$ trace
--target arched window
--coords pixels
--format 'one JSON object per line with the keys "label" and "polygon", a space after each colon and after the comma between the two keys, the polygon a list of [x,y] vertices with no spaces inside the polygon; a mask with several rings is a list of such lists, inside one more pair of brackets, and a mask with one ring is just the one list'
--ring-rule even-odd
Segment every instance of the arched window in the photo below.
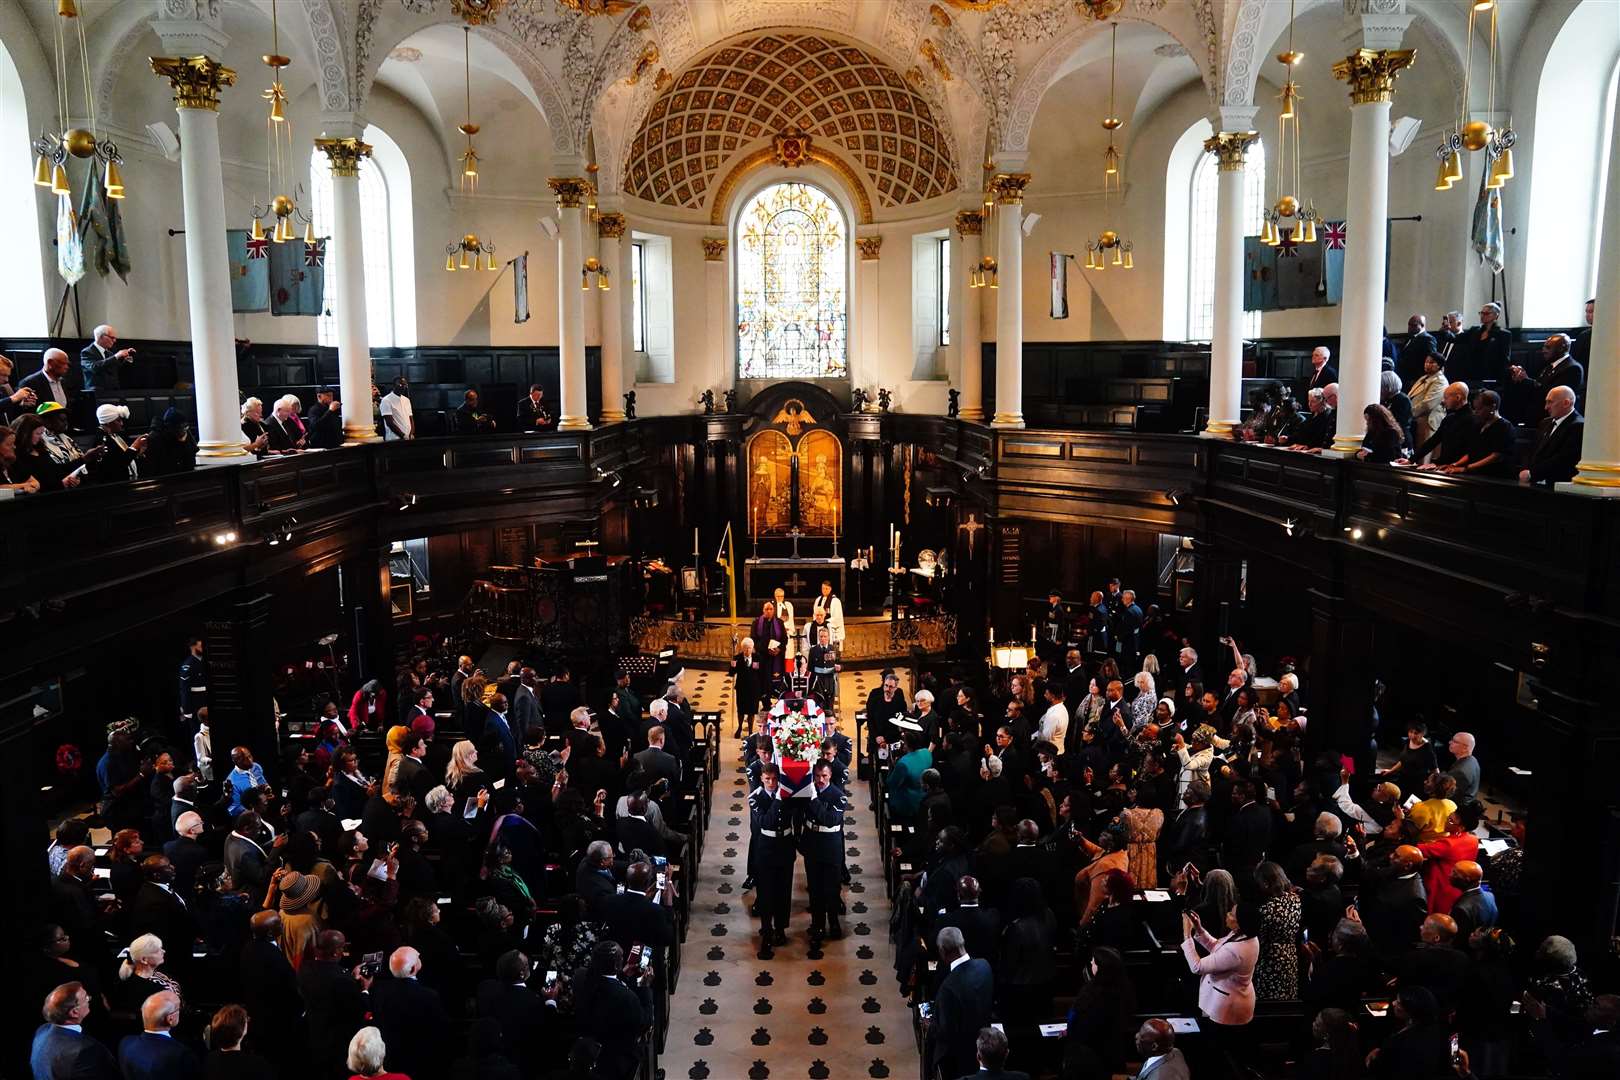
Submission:
{"label": "arched window", "polygon": [[[1200,120],[1191,125],[1175,143],[1168,158],[1166,179],[1164,272],[1163,277],[1163,339],[1169,341],[1209,340],[1213,333],[1214,256],[1218,169],[1215,159],[1202,148],[1214,131],[1208,120]],[[1250,144],[1245,167],[1244,234],[1255,235],[1261,227],[1264,201],[1265,154],[1261,141]],[[1246,312],[1243,333],[1247,338],[1259,335],[1260,312]]]}
{"label": "arched window", "polygon": [[768,186],[751,197],[742,208],[736,223],[737,376],[741,379],[835,378],[847,375],[848,275],[848,228],[841,208],[824,190],[789,181]]}
{"label": "arched window", "polygon": [[[19,210],[10,216],[8,235],[14,253],[7,257],[8,271],[5,288],[0,289],[0,336],[26,337],[46,334],[45,266],[43,261],[37,210],[41,193],[32,183],[34,161],[29,150],[34,136],[29,133],[22,82],[11,56],[0,43],[0,204]],[[21,379],[28,371],[14,371],[13,382]]]}
{"label": "arched window", "polygon": [[[415,319],[410,176],[405,157],[393,140],[376,127],[368,127],[362,138],[373,147],[373,158],[359,169],[359,187],[364,249],[368,343],[373,349],[415,345]],[[311,155],[311,206],[317,235],[332,236],[332,181],[328,158],[316,149]],[[323,314],[317,319],[320,345],[337,345],[335,302],[339,285],[329,260]]]}

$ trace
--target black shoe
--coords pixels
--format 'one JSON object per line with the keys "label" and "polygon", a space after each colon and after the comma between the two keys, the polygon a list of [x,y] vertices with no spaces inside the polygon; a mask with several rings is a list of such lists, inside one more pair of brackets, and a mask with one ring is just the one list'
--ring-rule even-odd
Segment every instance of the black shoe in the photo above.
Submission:
{"label": "black shoe", "polygon": [[843,915],[847,914],[847,908],[846,903],[841,899],[838,904],[838,914]]}
{"label": "black shoe", "polygon": [[772,944],[779,946],[785,946],[788,942],[788,937],[784,930],[777,929],[773,931],[771,936]]}
{"label": "black shoe", "polygon": [[764,961],[772,960],[774,957],[774,952],[770,938],[764,938],[761,943],[757,952],[757,959]]}
{"label": "black shoe", "polygon": [[740,725],[735,728],[733,735],[733,739],[740,739],[743,737],[741,727]]}
{"label": "black shoe", "polygon": [[749,912],[750,916],[757,918],[761,917],[761,910],[758,904],[750,905]]}
{"label": "black shoe", "polygon": [[844,936],[844,932],[839,922],[834,920],[826,932],[826,938],[830,940],[841,940]]}
{"label": "black shoe", "polygon": [[755,888],[756,884],[755,879],[751,876],[746,877],[741,886],[742,891],[747,891]]}

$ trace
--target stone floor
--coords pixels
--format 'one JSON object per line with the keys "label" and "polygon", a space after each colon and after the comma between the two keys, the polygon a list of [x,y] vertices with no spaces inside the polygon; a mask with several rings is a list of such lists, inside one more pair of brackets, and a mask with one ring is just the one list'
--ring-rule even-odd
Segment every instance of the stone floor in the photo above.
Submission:
{"label": "stone floor", "polygon": [[[794,918],[788,946],[777,948],[772,962],[757,961],[757,922],[747,914],[753,894],[742,892],[748,842],[745,781],[739,761],[740,746],[727,721],[721,752],[721,775],[699,875],[688,937],[683,947],[681,983],[673,999],[669,1036],[660,1064],[669,1080],[801,1080],[852,1080],[865,1077],[914,1078],[919,1070],[910,1013],[896,987],[887,932],[889,913],[866,784],[854,781],[846,825],[846,847],[853,884],[846,891],[845,939],[826,942],[820,957],[810,957],[803,863],[796,868]],[[693,671],[692,701],[698,709],[731,710],[731,683],[725,673]],[[862,701],[879,680],[877,669],[843,674],[839,693],[845,702]],[[852,707],[841,712],[843,731],[854,736]]]}

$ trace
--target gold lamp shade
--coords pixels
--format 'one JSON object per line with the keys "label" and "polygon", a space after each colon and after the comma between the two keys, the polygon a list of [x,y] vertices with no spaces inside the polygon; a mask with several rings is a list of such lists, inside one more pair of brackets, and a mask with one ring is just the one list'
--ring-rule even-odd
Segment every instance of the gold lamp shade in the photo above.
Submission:
{"label": "gold lamp shade", "polygon": [[49,188],[52,184],[52,163],[48,156],[41,154],[37,160],[34,182],[37,186]]}
{"label": "gold lamp shade", "polygon": [[108,160],[105,172],[105,187],[108,198],[115,199],[125,199],[125,187],[123,182],[119,165],[116,160]]}
{"label": "gold lamp shade", "polygon": [[1308,217],[1304,219],[1304,232],[1300,242],[1307,243],[1315,243],[1317,240],[1316,225],[1316,221],[1315,217]]}
{"label": "gold lamp shade", "polygon": [[1513,178],[1514,172],[1512,148],[1503,148],[1493,163],[1485,186],[1490,189],[1497,189],[1502,187],[1506,181]]}
{"label": "gold lamp shade", "polygon": [[59,163],[53,166],[51,176],[51,190],[54,195],[71,195],[71,189],[64,165]]}

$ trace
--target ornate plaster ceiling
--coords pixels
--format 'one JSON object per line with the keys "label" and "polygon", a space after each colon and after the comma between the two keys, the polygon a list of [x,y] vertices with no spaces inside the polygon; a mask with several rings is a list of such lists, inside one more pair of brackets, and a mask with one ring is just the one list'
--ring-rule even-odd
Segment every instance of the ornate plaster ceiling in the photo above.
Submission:
{"label": "ornate plaster ceiling", "polygon": [[954,191],[957,183],[948,143],[927,103],[891,66],[860,47],[817,34],[779,31],[729,42],[704,53],[658,94],[628,149],[625,190],[634,196],[667,205],[701,210],[724,165],[741,151],[764,145],[772,136],[796,127],[809,134],[816,145],[839,154],[861,171],[882,207],[921,202]]}

